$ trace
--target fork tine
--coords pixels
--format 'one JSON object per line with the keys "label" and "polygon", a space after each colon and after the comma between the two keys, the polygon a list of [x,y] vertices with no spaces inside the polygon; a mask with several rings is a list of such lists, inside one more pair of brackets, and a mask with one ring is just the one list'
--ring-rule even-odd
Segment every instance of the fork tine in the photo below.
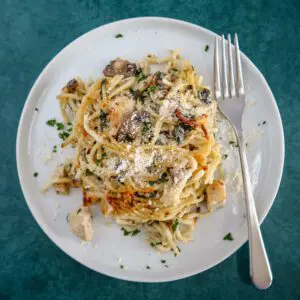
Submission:
{"label": "fork tine", "polygon": [[222,66],[223,84],[223,96],[224,98],[228,98],[229,95],[228,88],[227,69],[227,62],[225,46],[225,39],[223,34],[222,37]]}
{"label": "fork tine", "polygon": [[214,61],[214,85],[215,95],[216,99],[219,99],[221,96],[220,76],[219,64],[218,41],[218,36],[216,36],[215,41]]}
{"label": "fork tine", "polygon": [[242,70],[240,54],[238,39],[238,37],[236,33],[234,38],[235,48],[236,60],[237,78],[237,85],[238,95],[240,96],[244,95],[244,87]]}
{"label": "fork tine", "polygon": [[233,68],[232,48],[231,41],[231,37],[229,33],[227,38],[228,44],[228,51],[229,69],[229,77],[230,89],[230,93],[231,97],[234,97],[235,95],[235,82]]}

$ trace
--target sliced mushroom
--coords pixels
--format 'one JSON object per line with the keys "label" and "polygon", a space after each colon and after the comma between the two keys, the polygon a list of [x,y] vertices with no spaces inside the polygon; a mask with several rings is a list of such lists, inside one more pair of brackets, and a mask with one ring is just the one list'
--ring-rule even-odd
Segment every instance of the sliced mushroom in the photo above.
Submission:
{"label": "sliced mushroom", "polygon": [[103,71],[104,75],[108,77],[112,77],[116,75],[124,75],[124,77],[129,77],[134,75],[136,71],[136,64],[128,62],[127,60],[116,59],[116,60],[111,61],[111,63],[107,65]]}
{"label": "sliced mushroom", "polygon": [[211,99],[211,94],[209,89],[205,88],[204,89],[198,92],[199,99],[204,103],[207,104],[211,104],[212,100]]}
{"label": "sliced mushroom", "polygon": [[150,122],[150,113],[142,110],[143,111],[135,111],[128,116],[123,122],[121,125],[117,134],[117,139],[119,142],[122,141],[131,141],[135,139],[140,131],[144,123],[149,122]]}
{"label": "sliced mushroom", "polygon": [[69,81],[63,89],[63,91],[70,93],[74,93],[76,90],[78,86],[78,81],[75,79],[73,79]]}

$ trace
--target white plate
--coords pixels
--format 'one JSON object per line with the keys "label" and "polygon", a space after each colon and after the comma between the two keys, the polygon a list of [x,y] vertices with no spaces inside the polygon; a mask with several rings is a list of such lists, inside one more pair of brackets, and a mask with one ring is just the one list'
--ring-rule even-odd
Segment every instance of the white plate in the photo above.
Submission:
{"label": "white plate", "polygon": [[[203,271],[217,264],[235,252],[247,239],[246,223],[243,197],[230,188],[232,180],[229,180],[229,193],[227,207],[199,220],[193,241],[181,246],[182,254],[176,258],[171,254],[160,254],[145,243],[143,234],[129,238],[123,236],[118,226],[108,224],[100,214],[95,219],[95,237],[90,245],[82,245],[78,239],[70,233],[66,219],[66,214],[82,202],[80,192],[74,192],[68,197],[58,196],[52,190],[43,195],[39,190],[51,175],[58,161],[62,161],[63,156],[58,152],[53,159],[45,164],[44,157],[52,153],[52,146],[59,143],[56,131],[44,123],[54,117],[59,119],[60,115],[56,96],[63,85],[74,76],[80,76],[85,79],[100,76],[104,66],[112,59],[120,56],[132,61],[139,60],[148,53],[154,53],[160,56],[166,55],[169,49],[182,49],[182,55],[190,61],[204,78],[205,82],[212,86],[213,41],[215,34],[201,27],[177,20],[160,18],[138,18],[120,21],[97,28],[80,37],[62,50],[47,66],[40,75],[31,90],[24,107],[18,130],[17,141],[17,163],[20,182],[29,208],[40,226],[53,242],[59,246],[63,251],[87,267],[104,274],[126,280],[152,282],[169,281],[186,277]],[[275,198],[281,179],[284,157],[284,144],[282,124],[276,103],[271,91],[262,75],[246,56],[242,54],[242,60],[247,96],[248,106],[244,118],[245,135],[249,138],[248,155],[258,215],[260,222],[265,218]],[[229,150],[229,158],[224,167],[230,172],[230,166],[238,163],[237,150]],[[234,242],[223,241],[223,237],[229,232],[233,234]],[[166,259],[169,268],[164,267],[160,259]],[[124,37],[117,39],[113,36],[121,32]],[[120,264],[126,265],[128,269],[120,270]],[[210,47],[208,52],[203,51],[208,43]],[[265,120],[266,124],[259,127],[257,124]],[[33,172],[39,172],[39,177],[33,177]],[[148,264],[152,269],[145,269]],[[40,111],[35,111],[36,106]]]}

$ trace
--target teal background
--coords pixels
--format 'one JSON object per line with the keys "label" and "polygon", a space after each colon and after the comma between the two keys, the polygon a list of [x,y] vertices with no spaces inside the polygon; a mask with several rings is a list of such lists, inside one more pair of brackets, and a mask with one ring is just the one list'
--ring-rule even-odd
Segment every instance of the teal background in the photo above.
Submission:
{"label": "teal background", "polygon": [[[0,123],[1,127],[0,142],[1,167],[0,182],[0,299],[161,299],[300,299],[300,178],[299,174],[300,130],[300,101],[299,97],[300,79],[300,60],[299,56],[300,44],[300,5],[299,1],[262,1],[188,0],[182,1],[162,0],[137,2],[133,0],[123,1],[112,0],[106,1],[12,0],[0,0]],[[15,144],[17,128],[21,111],[28,93],[35,80],[43,68],[56,53],[74,39],[92,28],[114,21],[126,18],[149,15],[170,17],[181,19],[203,26],[220,34],[239,32],[241,48],[261,71],[267,79],[277,101],[283,121],[286,141],[286,157],[283,178],[276,200],[267,218],[262,226],[262,230],[273,270],[274,280],[273,285],[266,291],[258,291],[251,284],[248,277],[248,250],[246,245],[228,259],[219,265],[199,275],[175,282],[158,284],[146,284],[121,281],[98,274],[77,263],[56,247],[41,230],[33,218],[24,200],[18,181],[15,158]]]}

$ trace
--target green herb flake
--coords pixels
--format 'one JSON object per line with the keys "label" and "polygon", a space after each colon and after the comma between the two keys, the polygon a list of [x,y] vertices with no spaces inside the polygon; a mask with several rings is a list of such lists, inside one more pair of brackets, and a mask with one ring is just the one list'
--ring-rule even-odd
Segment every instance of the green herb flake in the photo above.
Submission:
{"label": "green herb flake", "polygon": [[149,193],[149,198],[154,198],[156,195],[156,191],[152,191],[154,192]]}
{"label": "green herb flake", "polygon": [[57,145],[54,145],[52,151],[54,153],[58,152],[57,151]]}
{"label": "green herb flake", "polygon": [[120,265],[120,269],[124,269],[124,265]]}
{"label": "green herb flake", "polygon": [[175,232],[179,224],[179,222],[177,218],[173,223],[172,226],[172,231]]}
{"label": "green herb flake", "polygon": [[224,236],[223,240],[225,240],[232,241],[233,239],[232,235],[233,234],[229,233],[228,234]]}
{"label": "green herb flake", "polygon": [[35,177],[39,176],[38,175],[38,172],[36,172],[32,175]]}
{"label": "green herb flake", "polygon": [[130,235],[131,232],[126,230],[126,229],[122,227],[121,230],[123,231],[123,235],[126,236]]}
{"label": "green herb flake", "polygon": [[149,267],[147,264],[146,269],[151,269],[150,266]]}
{"label": "green herb flake", "polygon": [[56,120],[55,119],[51,119],[47,121],[46,124],[52,127],[54,127],[56,123]]}
{"label": "green herb flake", "polygon": [[206,45],[205,48],[205,52],[208,52],[209,48],[210,48],[209,45]]}
{"label": "green herb flake", "polygon": [[264,120],[262,124],[265,125],[266,124],[266,120],[265,122]]}
{"label": "green herb flake", "polygon": [[228,154],[224,154],[223,157],[223,159],[227,159],[228,158]]}
{"label": "green herb flake", "polygon": [[37,108],[35,108],[35,111],[38,112],[40,110]]}
{"label": "green herb flake", "polygon": [[108,112],[106,112],[102,110],[100,112],[100,126],[102,131],[106,126],[107,128],[108,117],[107,119],[108,115]]}
{"label": "green herb flake", "polygon": [[131,236],[129,235],[133,236],[137,235],[140,231],[141,230],[136,229],[132,231],[130,231],[126,230],[123,226],[121,229],[123,231],[123,235],[126,236]]}
{"label": "green herb flake", "polygon": [[140,82],[146,79],[148,77],[143,73],[142,69],[138,69],[135,74],[135,76],[138,82]]}
{"label": "green herb flake", "polygon": [[124,36],[120,33],[119,33],[115,35],[115,38],[122,38]]}
{"label": "green herb flake", "polygon": [[166,263],[166,260],[161,260],[161,264],[162,262],[163,264]]}
{"label": "green herb flake", "polygon": [[70,134],[69,133],[64,131],[65,132],[61,132],[59,133],[59,137],[63,140],[64,140],[69,137]]}
{"label": "green herb flake", "polygon": [[107,153],[105,152],[103,152],[102,155],[102,159],[104,159],[108,157]]}
{"label": "green herb flake", "polygon": [[79,214],[82,210],[80,207],[77,211],[77,214]]}
{"label": "green herb flake", "polygon": [[61,123],[56,122],[56,126],[57,130],[63,130],[64,129],[64,125],[65,124]]}
{"label": "green herb flake", "polygon": [[140,230],[136,229],[135,230],[131,232],[131,236],[134,236],[138,234],[139,232],[140,234]]}
{"label": "green herb flake", "polygon": [[67,129],[68,132],[72,132],[73,128],[71,127]]}
{"label": "green herb flake", "polygon": [[150,122],[145,122],[143,125],[142,130],[142,134],[145,134],[149,132],[152,128],[152,123]]}
{"label": "green herb flake", "polygon": [[157,90],[157,86],[152,86],[154,85],[150,86],[146,89],[151,92],[155,92]]}
{"label": "green herb flake", "polygon": [[155,246],[156,245],[152,242],[151,241],[150,246],[154,248]]}
{"label": "green herb flake", "polygon": [[167,268],[170,266],[167,265],[163,265]]}

